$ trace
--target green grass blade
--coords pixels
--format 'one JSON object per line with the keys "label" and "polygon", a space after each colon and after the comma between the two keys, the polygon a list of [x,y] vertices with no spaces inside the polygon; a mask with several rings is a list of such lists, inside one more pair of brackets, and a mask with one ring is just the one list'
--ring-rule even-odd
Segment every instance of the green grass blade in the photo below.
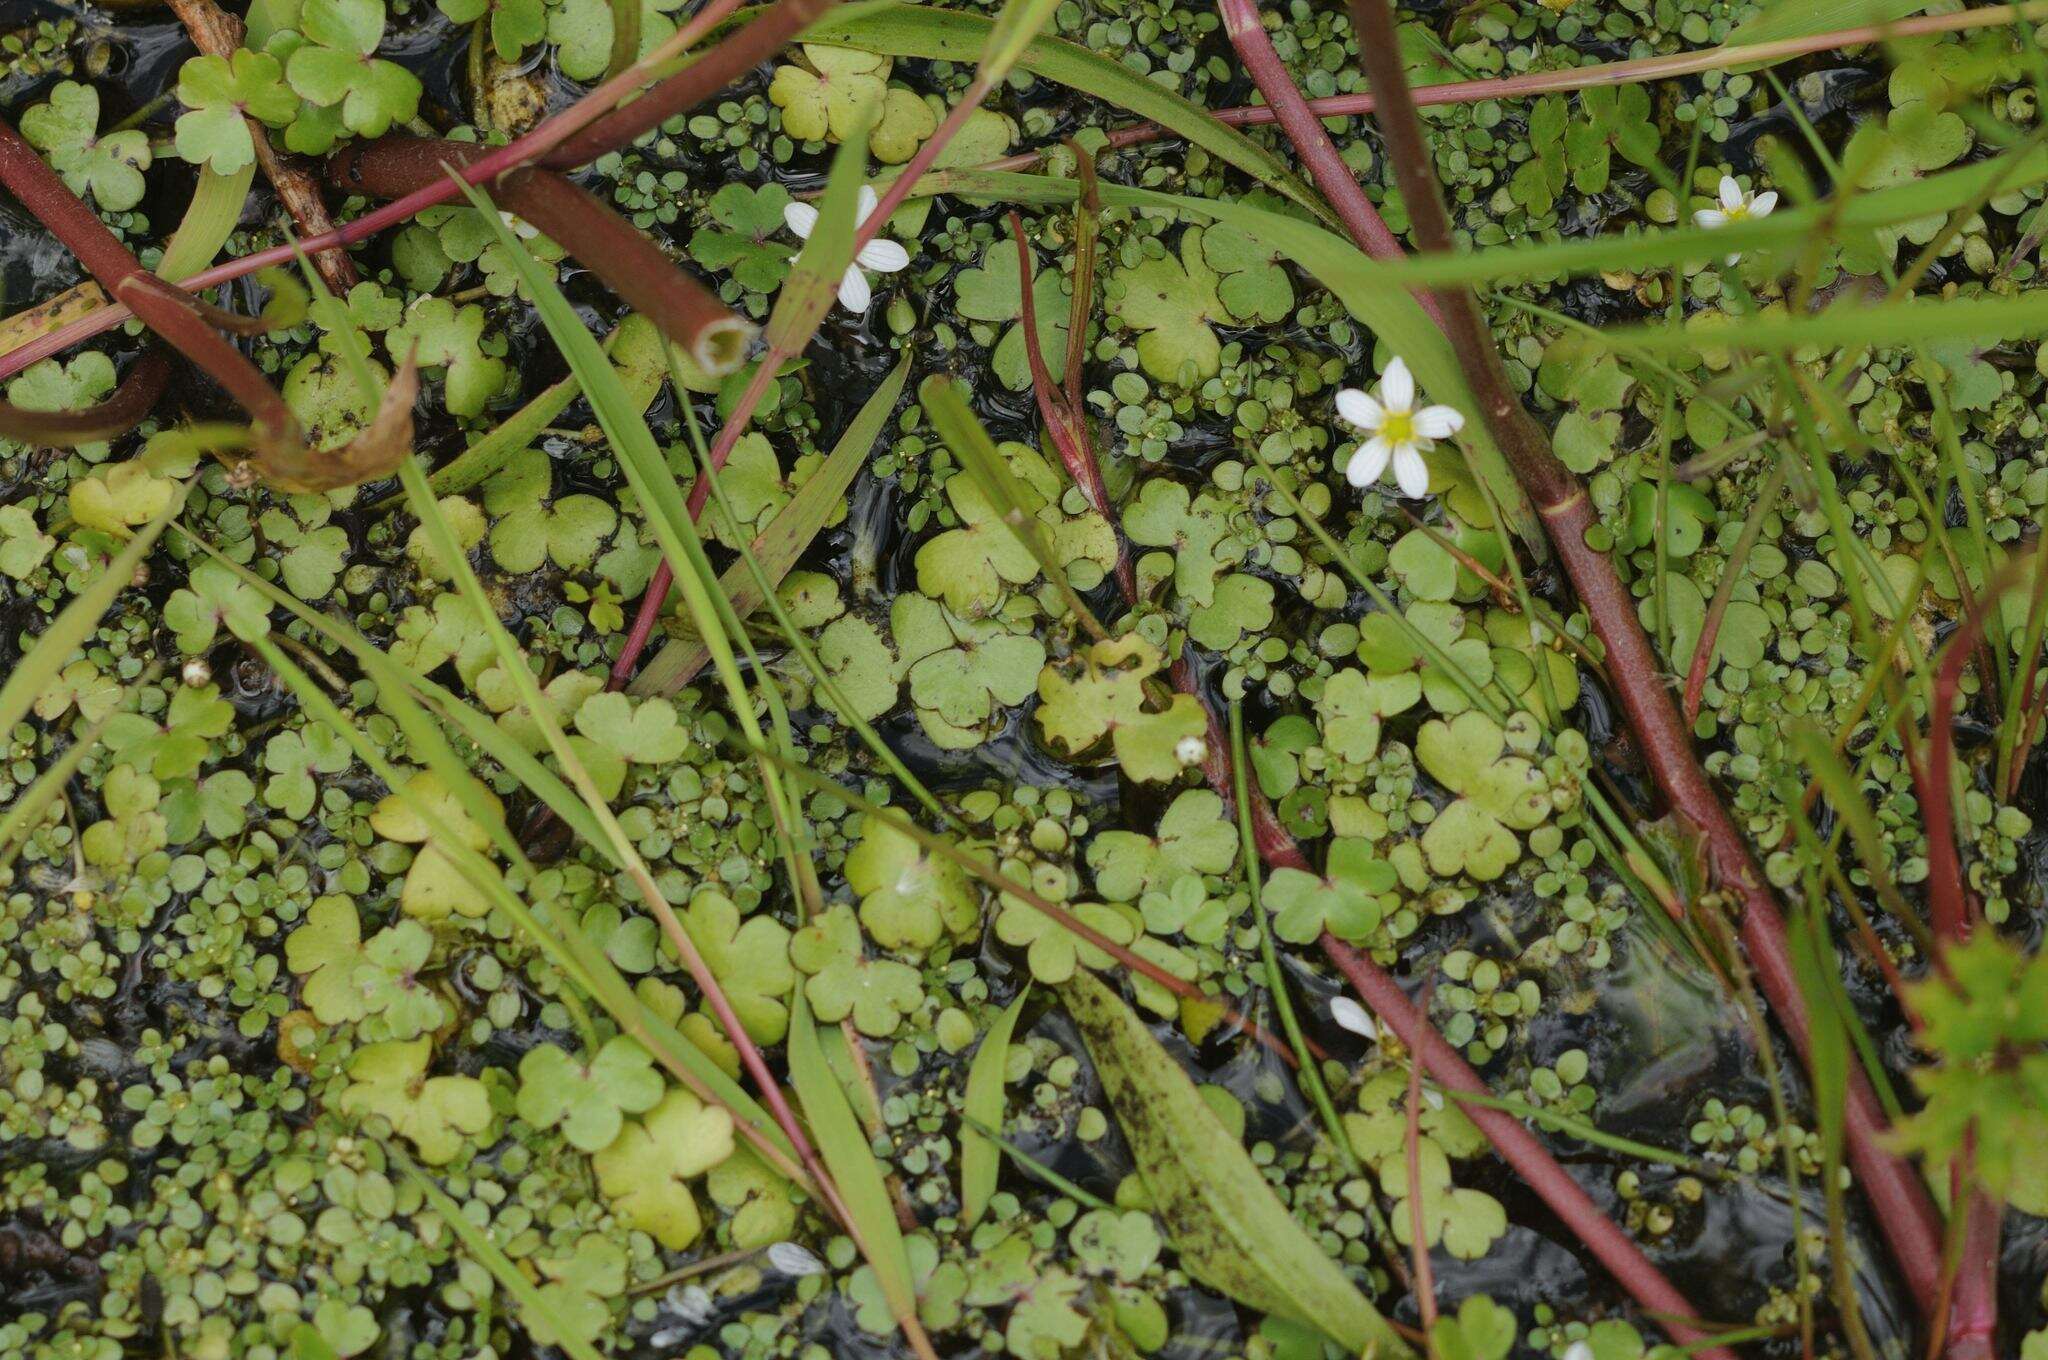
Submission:
{"label": "green grass blade", "polygon": [[[1889,23],[1927,9],[1929,0],[1774,0],[1727,35],[1723,45],[1733,46],[1793,39],[1865,25]],[[1736,69],[1757,69],[1754,64]]]}
{"label": "green grass blade", "polygon": [[[817,471],[808,479],[753,542],[751,550],[771,586],[778,586],[820,531],[867,460],[907,381],[909,362],[907,355],[856,413]],[[710,659],[710,653],[700,638],[669,639],[628,687],[628,692],[639,695],[670,694],[689,682]],[[770,597],[742,561],[719,576],[719,588],[743,620]]]}
{"label": "green grass blade", "polygon": [[790,1016],[787,1051],[790,1078],[825,1163],[854,1222],[848,1225],[858,1234],[894,1317],[916,1319],[916,1298],[907,1254],[885,1178],[844,1090],[830,1066],[801,988],[797,990]]}
{"label": "green grass blade", "polygon": [[[541,392],[497,427],[477,439],[460,454],[431,474],[429,483],[437,496],[468,490],[497,472],[517,453],[530,445],[580,395],[580,384],[573,373]],[[644,412],[659,390],[665,372],[662,337],[652,322],[637,313],[628,315],[603,343],[622,384]]]}
{"label": "green grass blade", "polygon": [[824,195],[817,203],[819,218],[800,251],[778,296],[764,332],[772,353],[799,354],[836,301],[841,278],[853,260],[859,191],[865,174],[867,139],[865,128],[859,135],[845,139],[834,154]]}
{"label": "green grass blade", "polygon": [[136,569],[166,526],[182,507],[187,489],[182,483],[155,517],[140,528],[107,565],[33,641],[0,687],[0,731],[9,731],[25,717],[38,696],[70,660],[73,652],[89,638],[119,594],[133,584]]}
{"label": "green grass blade", "polygon": [[978,78],[992,86],[999,84],[1036,40],[1058,6],[1059,0],[1008,0],[992,22],[979,62]]}
{"label": "green grass blade", "polygon": [[2032,292],[2006,297],[1985,296],[1932,299],[1908,298],[1873,305],[1845,300],[1815,314],[1741,320],[1739,325],[1718,330],[1697,330],[1683,327],[1645,326],[1602,329],[1597,342],[1613,349],[1652,353],[1691,353],[1714,348],[1738,348],[1746,351],[1783,353],[1806,346],[1818,347],[1908,345],[1954,339],[1972,341],[1986,347],[2001,341],[2034,335],[2048,328],[2048,295]]}
{"label": "green grass blade", "polygon": [[[75,734],[71,745],[38,774],[32,783],[0,815],[0,870],[11,865],[21,845],[39,822],[44,813],[95,747],[107,721],[106,716]],[[132,690],[125,689],[110,714],[127,710],[132,696]]]}
{"label": "green grass blade", "polygon": [[[1206,110],[1109,57],[1063,40],[1040,36],[1025,46],[1017,63],[1035,75],[1113,105],[1166,128],[1297,203],[1334,228],[1338,225],[1326,203],[1281,159],[1242,133],[1214,119]],[[811,29],[809,39],[891,56],[944,60],[969,66],[988,50],[995,21],[978,14],[907,5],[861,15],[832,14]]]}
{"label": "green grass blade", "polygon": [[386,1145],[388,1155],[418,1186],[432,1208],[479,1264],[483,1265],[529,1317],[540,1320],[556,1339],[554,1343],[576,1360],[604,1360],[603,1356],[579,1335],[578,1331],[556,1313],[548,1299],[481,1229],[467,1219],[459,1205],[402,1150]]}
{"label": "green grass blade", "polygon": [[969,1126],[961,1137],[960,1166],[961,1221],[964,1227],[973,1228],[986,1212],[997,1187],[1002,1149],[990,1138],[973,1130],[976,1124],[989,1129],[1000,1128],[1004,1122],[1007,1058],[1015,1027],[1030,994],[1028,983],[982,1040],[969,1069],[963,1101],[963,1113]]}

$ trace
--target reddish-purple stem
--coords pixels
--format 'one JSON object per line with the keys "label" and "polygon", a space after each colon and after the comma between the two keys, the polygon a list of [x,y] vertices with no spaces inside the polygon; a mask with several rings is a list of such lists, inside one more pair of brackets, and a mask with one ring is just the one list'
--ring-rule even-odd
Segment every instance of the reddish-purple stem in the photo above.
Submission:
{"label": "reddish-purple stem", "polygon": [[[1376,260],[1395,260],[1403,254],[1401,245],[1365,193],[1316,115],[1312,112],[1274,48],[1254,0],[1216,0],[1225,33],[1311,175],[1315,185],[1359,248]],[[1444,320],[1434,295],[1424,292],[1417,299],[1441,327]]]}
{"label": "reddish-purple stem", "polygon": [[55,447],[73,447],[109,438],[132,428],[145,419],[164,391],[171,368],[163,348],[153,346],[136,361],[113,394],[104,401],[87,408],[59,411],[33,411],[0,401],[0,435],[21,443]]}
{"label": "reddish-purple stem", "polygon": [[[1439,291],[1447,333],[1481,414],[1515,476],[1539,510],[1569,580],[1605,649],[1608,675],[1655,780],[1673,809],[1700,831],[1715,882],[1743,903],[1739,935],[1761,990],[1803,1056],[1810,1048],[1811,1031],[1776,899],[1704,772],[1636,613],[1635,602],[1605,554],[1587,544],[1598,520],[1584,489],[1553,452],[1547,436],[1519,403],[1473,294],[1461,289]],[[1924,1183],[1913,1168],[1886,1146],[1887,1121],[1862,1071],[1850,1070],[1844,1124],[1851,1164],[1923,1316],[1933,1306],[1942,1260],[1940,1220]],[[1351,0],[1351,13],[1370,81],[1382,105],[1380,124],[1418,243],[1425,252],[1450,252],[1452,235],[1401,58],[1390,6],[1383,0]]]}
{"label": "reddish-purple stem", "polygon": [[[621,297],[631,309],[648,317],[704,370],[718,376],[737,367],[754,333],[716,295],[676,265],[651,239],[592,195],[553,171],[524,168],[504,174],[491,188],[497,202],[565,248]],[[380,198],[400,198],[482,159],[489,152],[472,144],[395,135],[339,153],[329,161],[328,178],[338,186]]]}
{"label": "reddish-purple stem", "polygon": [[[1033,285],[1035,269],[1020,217],[1013,209],[1007,216],[1018,249],[1021,293],[1020,321],[1034,395],[1040,415],[1071,479],[1079,486],[1092,509],[1109,521],[1117,543],[1115,574],[1126,596],[1135,598],[1137,584],[1127,548],[1111,517],[1108,494],[1092,449],[1086,447],[1085,414],[1066,403],[1051,376],[1039,345]],[[1066,361],[1074,362],[1071,347]]]}

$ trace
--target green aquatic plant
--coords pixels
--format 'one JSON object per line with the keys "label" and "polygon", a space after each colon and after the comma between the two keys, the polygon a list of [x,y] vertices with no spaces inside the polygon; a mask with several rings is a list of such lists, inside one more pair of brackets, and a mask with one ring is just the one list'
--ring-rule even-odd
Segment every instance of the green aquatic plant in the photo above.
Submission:
{"label": "green aquatic plant", "polygon": [[[161,1334],[182,1355],[666,1351],[764,1357],[857,1345],[912,1353],[1153,1354],[1209,1343],[1253,1355],[1644,1356],[1768,1346],[1980,1356],[2038,1347],[2017,1228],[2036,1208],[2029,1015],[2048,576],[2032,547],[2041,510],[2039,7],[1491,4],[1457,11],[1017,2],[995,13],[790,0],[762,6],[258,0],[242,33],[201,2],[179,9],[198,55],[114,77],[79,27],[2,36],[0,182],[94,277],[0,322],[0,646],[0,1253],[47,1305],[0,1320],[0,1351],[99,1356]],[[1584,1267],[1568,1297],[1534,1298],[1547,1251]],[[1659,1271],[1702,1251],[1770,1270]],[[1214,109],[1241,68],[1263,102]],[[132,308],[164,345],[111,333]]]}

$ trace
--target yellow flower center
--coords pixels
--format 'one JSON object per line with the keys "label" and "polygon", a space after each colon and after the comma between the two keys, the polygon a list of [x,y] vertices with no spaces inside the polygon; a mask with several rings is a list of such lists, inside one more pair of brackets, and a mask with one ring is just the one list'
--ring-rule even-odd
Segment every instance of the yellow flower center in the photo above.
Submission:
{"label": "yellow flower center", "polygon": [[1391,445],[1413,442],[1418,438],[1412,413],[1387,411],[1378,434]]}

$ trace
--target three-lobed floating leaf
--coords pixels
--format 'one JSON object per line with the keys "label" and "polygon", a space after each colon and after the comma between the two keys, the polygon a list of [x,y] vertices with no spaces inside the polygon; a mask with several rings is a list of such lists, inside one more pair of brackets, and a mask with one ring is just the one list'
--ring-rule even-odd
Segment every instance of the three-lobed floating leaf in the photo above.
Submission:
{"label": "three-lobed floating leaf", "polygon": [[1184,1267],[1203,1282],[1247,1306],[1320,1330],[1350,1353],[1386,1358],[1414,1356],[1412,1348],[1321,1249],[1276,1197],[1243,1148],[1136,1014],[1105,985],[1083,970],[1061,988],[1068,1008],[1084,1039],[1157,1213]]}

